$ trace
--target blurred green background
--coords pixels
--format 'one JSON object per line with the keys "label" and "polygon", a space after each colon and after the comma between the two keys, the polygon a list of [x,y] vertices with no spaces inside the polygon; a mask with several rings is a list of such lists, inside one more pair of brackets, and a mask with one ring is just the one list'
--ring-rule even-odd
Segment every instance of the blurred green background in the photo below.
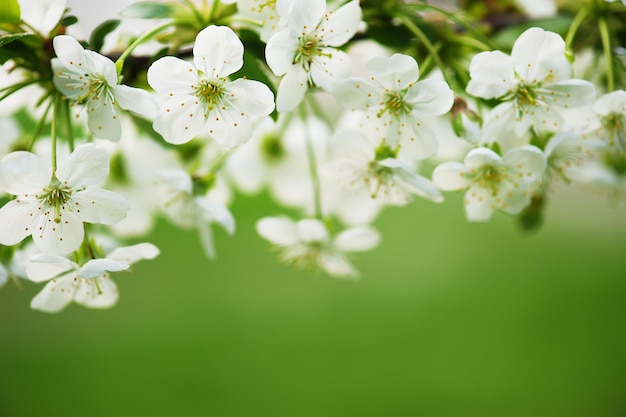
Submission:
{"label": "blurred green background", "polygon": [[28,283],[22,292],[10,284],[0,291],[0,417],[57,416],[217,416],[468,417],[524,416],[613,417],[626,415],[626,209],[610,206],[602,195],[585,190],[585,194],[560,191],[547,213],[547,222],[539,233],[524,236],[505,215],[497,215],[490,224],[470,224],[465,221],[459,195],[451,195],[442,206],[419,201],[407,208],[388,210],[376,224],[384,234],[381,247],[358,258],[362,281],[347,282],[278,265],[264,242],[254,234],[254,222],[259,216],[277,214],[267,198],[237,199],[234,208],[239,230],[232,239],[217,231],[218,260],[210,263],[203,257],[194,232],[180,232],[161,222],[151,240],[163,250],[158,259],[137,264],[133,273],[115,275],[122,294],[118,305],[111,310],[95,311],[72,305],[58,316],[29,311],[29,300],[41,286]]}

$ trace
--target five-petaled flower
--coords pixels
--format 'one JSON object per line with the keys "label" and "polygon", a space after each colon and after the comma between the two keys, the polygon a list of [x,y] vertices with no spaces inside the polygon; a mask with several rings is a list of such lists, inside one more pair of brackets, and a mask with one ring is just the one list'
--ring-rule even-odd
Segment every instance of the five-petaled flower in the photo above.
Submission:
{"label": "five-petaled flower", "polygon": [[229,82],[226,77],[239,70],[243,64],[243,44],[231,28],[219,26],[209,26],[198,33],[193,50],[193,63],[169,56],[157,60],[148,70],[148,83],[158,92],[167,96],[167,100],[155,116],[153,127],[168,142],[174,144],[183,144],[200,135],[210,136],[222,145],[232,147],[249,140],[252,134],[252,121],[257,118],[268,115],[274,110],[274,95],[266,85],[257,81],[242,79]]}
{"label": "five-petaled flower", "polygon": [[109,224],[113,224],[123,219],[129,209],[127,201],[117,193],[97,187],[107,178],[109,171],[109,155],[103,147],[88,143],[77,147],[71,155],[61,162],[57,170],[53,173],[49,164],[36,154],[23,151],[14,152],[5,156],[0,162],[0,189],[17,197],[4,205],[0,210],[0,245],[15,245],[31,234],[39,250],[48,254],[65,254],[78,249],[83,241],[84,233],[83,222]]}
{"label": "five-petaled flower", "polygon": [[118,78],[115,63],[108,58],[89,50],[85,50],[78,41],[67,35],[54,37],[53,46],[57,57],[52,59],[51,63],[54,74],[53,80],[56,87],[66,98],[85,105],[88,116],[88,126],[93,135],[99,138],[114,140],[119,140],[122,132],[119,116],[119,108],[125,109],[146,117],[152,117],[157,108],[149,93],[141,89],[118,84]]}

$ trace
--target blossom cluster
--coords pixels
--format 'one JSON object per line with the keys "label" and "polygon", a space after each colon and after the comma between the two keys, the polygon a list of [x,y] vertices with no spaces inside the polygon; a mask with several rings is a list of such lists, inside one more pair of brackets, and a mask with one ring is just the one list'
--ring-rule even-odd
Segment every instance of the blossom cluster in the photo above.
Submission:
{"label": "blossom cluster", "polygon": [[[481,30],[451,13],[426,3],[390,1],[386,8],[369,2],[312,0],[215,0],[199,2],[148,2],[131,5],[121,16],[141,17],[155,23],[146,33],[123,37],[118,21],[95,28],[88,41],[72,31],[74,22],[64,0],[34,2],[13,0],[0,17],[0,105],[4,111],[0,122],[0,286],[10,279],[47,283],[31,302],[33,309],[55,313],[71,302],[94,308],[110,308],[119,296],[110,274],[128,270],[136,261],[155,258],[160,252],[152,243],[123,243],[149,235],[159,215],[182,228],[195,229],[208,259],[217,255],[212,233],[213,223],[233,235],[237,222],[229,207],[235,194],[268,193],[280,208],[293,214],[262,217],[257,221],[256,232],[278,252],[280,262],[342,278],[359,277],[351,254],[374,249],[382,239],[373,225],[385,208],[427,200],[424,204],[441,203],[448,191],[464,192],[463,209],[468,221],[486,222],[498,211],[516,218],[524,228],[538,228],[547,197],[556,182],[598,183],[623,192],[626,175],[626,75],[623,48],[609,29],[626,19],[626,7],[620,3],[591,0],[574,17],[566,35],[542,29],[528,15],[516,39],[498,46],[490,36],[497,28]],[[580,41],[583,30],[599,35],[600,47]],[[149,52],[136,53],[140,44]]]}

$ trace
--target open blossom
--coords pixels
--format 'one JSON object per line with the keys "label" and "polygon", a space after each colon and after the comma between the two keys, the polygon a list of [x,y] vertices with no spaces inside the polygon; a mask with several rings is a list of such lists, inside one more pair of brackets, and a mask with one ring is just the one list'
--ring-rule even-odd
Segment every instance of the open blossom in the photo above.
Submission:
{"label": "open blossom", "polygon": [[506,152],[502,157],[492,150],[487,148],[477,148],[470,151],[463,162],[447,162],[437,166],[433,173],[433,182],[444,191],[459,191],[467,188],[464,200],[466,216],[471,221],[487,221],[496,209],[512,215],[520,213],[530,202],[531,196],[531,188],[544,174],[546,166],[546,158],[540,149],[530,145],[526,145]]}
{"label": "open blossom", "polygon": [[326,0],[277,0],[276,7],[281,19],[285,21],[286,27],[272,36],[266,44],[266,57],[268,65],[277,76],[284,75],[278,88],[276,105],[279,112],[287,112],[295,109],[302,100],[309,87],[319,86],[326,90],[331,90],[334,83],[348,76],[350,72],[350,62],[347,54],[337,49],[353,37],[357,30],[361,19],[361,9],[357,0],[353,0],[334,11],[326,12]]}
{"label": "open blossom", "polygon": [[166,96],[167,100],[155,116],[153,127],[168,143],[183,144],[200,135],[208,135],[224,146],[233,147],[249,140],[252,134],[252,121],[257,118],[268,115],[274,110],[274,96],[268,87],[260,82],[241,78],[231,82],[226,77],[239,70],[243,64],[243,45],[235,33],[229,27],[209,26],[198,33],[193,49],[193,63],[169,56],[161,58],[151,65],[148,71],[148,82],[156,91]]}
{"label": "open blossom", "polygon": [[519,137],[527,133],[530,128],[540,132],[561,130],[564,122],[561,112],[567,108],[585,105],[592,101],[595,95],[594,85],[584,80],[571,78],[571,66],[565,55],[565,42],[558,34],[534,27],[527,30],[516,40],[510,56],[499,51],[483,52],[476,55],[470,65],[470,81],[466,89],[469,94],[486,99],[497,99],[503,102],[495,107],[485,122],[485,133],[491,137],[508,137],[508,131]]}
{"label": "open blossom", "polygon": [[103,258],[92,259],[80,265],[64,257],[44,254],[38,254],[29,259],[26,266],[26,275],[31,281],[38,282],[49,281],[46,285],[31,301],[31,308],[42,311],[52,313],[60,311],[72,302],[91,308],[109,308],[115,304],[119,296],[117,287],[109,273],[128,270],[132,264],[145,259],[154,259],[159,253],[159,249],[149,243],[141,243],[131,246],[117,248]]}
{"label": "open blossom", "polygon": [[0,189],[17,197],[4,205],[0,210],[0,245],[15,245],[31,234],[40,251],[50,254],[64,254],[77,250],[83,241],[84,233],[83,222],[109,224],[113,224],[125,217],[128,210],[128,202],[117,193],[99,188],[109,173],[109,155],[103,147],[87,143],[77,147],[69,157],[60,163],[54,175],[48,162],[33,153],[22,151],[14,152],[4,157],[0,162]]}
{"label": "open blossom", "polygon": [[593,110],[595,114],[595,118],[592,123],[590,136],[600,138],[609,146],[616,149],[623,154],[626,153],[626,91],[622,90],[618,90],[606,94],[598,98],[593,105]]}
{"label": "open blossom", "polygon": [[57,57],[52,59],[51,63],[54,74],[53,80],[56,87],[65,97],[84,105],[88,115],[88,127],[95,137],[118,141],[121,135],[121,124],[119,119],[120,109],[129,110],[142,116],[151,117],[157,109],[149,93],[140,89],[118,84],[118,78],[115,63],[108,58],[93,51],[85,50],[80,43],[70,36],[62,35],[54,38],[53,43],[55,53]]}
{"label": "open blossom", "polygon": [[378,57],[368,61],[365,68],[368,79],[351,78],[337,84],[333,92],[336,98],[341,104],[354,110],[359,109],[364,111],[362,122],[364,128],[376,135],[379,142],[386,142],[393,147],[399,144],[416,159],[423,159],[432,155],[437,151],[437,141],[435,135],[424,120],[424,116],[439,116],[449,111],[453,104],[454,94],[450,88],[444,81],[432,79],[417,81],[419,77],[419,66],[413,57],[395,53],[390,58]]}
{"label": "open blossom", "polygon": [[316,219],[305,219],[295,222],[285,217],[265,217],[257,222],[256,228],[259,235],[274,245],[280,252],[280,261],[293,264],[298,267],[312,268],[320,268],[328,274],[337,277],[358,277],[358,272],[347,258],[347,253],[366,251],[376,247],[380,240],[380,235],[375,229],[365,226],[358,226],[347,229],[332,238],[323,222]]}
{"label": "open blossom", "polygon": [[279,23],[280,19],[276,6],[276,0],[238,0],[236,1],[239,13],[254,20],[260,24],[260,37],[262,41],[267,42],[269,38],[281,28]]}
{"label": "open blossom", "polygon": [[321,170],[323,174],[329,176],[329,180],[341,183],[347,190],[359,190],[374,199],[380,200],[383,204],[396,205],[403,205],[409,203],[413,194],[437,202],[443,201],[440,191],[431,181],[419,175],[398,157],[398,148],[392,148],[383,142],[379,145],[373,145],[368,138],[356,131],[350,130],[345,130],[337,133],[334,140],[330,141],[330,158]]}

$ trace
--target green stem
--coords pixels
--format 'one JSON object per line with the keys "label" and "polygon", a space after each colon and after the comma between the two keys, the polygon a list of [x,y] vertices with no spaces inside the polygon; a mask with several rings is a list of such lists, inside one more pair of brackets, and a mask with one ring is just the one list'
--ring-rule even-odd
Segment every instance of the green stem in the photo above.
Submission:
{"label": "green stem", "polygon": [[314,211],[315,217],[321,221],[323,218],[322,214],[320,182],[317,168],[317,164],[312,139],[307,125],[306,102],[301,104],[299,108],[305,136],[308,161],[313,188],[313,193]]}
{"label": "green stem", "polygon": [[120,56],[115,63],[118,75],[120,75],[124,64],[125,59],[130,55],[135,48],[144,42],[152,38],[165,29],[173,25],[173,22],[169,21],[152,29],[146,32],[133,41],[128,47]]}
{"label": "green stem", "polygon": [[51,159],[53,178],[56,178],[57,160],[57,122],[59,111],[59,101],[61,96],[59,94],[55,94],[53,101],[53,116],[51,122]]}
{"label": "green stem", "polygon": [[608,25],[605,17],[603,15],[598,21],[598,26],[602,42],[605,62],[607,74],[607,88],[608,92],[614,91],[614,80],[613,67],[611,46],[610,35]]}
{"label": "green stem", "polygon": [[33,132],[30,143],[28,145],[26,150],[31,151],[45,123],[50,109],[54,103],[54,96],[46,107],[42,116],[39,120]]}
{"label": "green stem", "polygon": [[566,45],[566,49],[570,49],[576,34],[580,26],[588,14],[588,10],[585,6],[578,11],[578,12],[574,18],[566,36],[565,41]]}
{"label": "green stem", "polygon": [[445,66],[439,55],[436,47],[432,44],[428,38],[420,28],[416,25],[406,16],[401,15],[396,17],[401,21],[403,25],[413,33],[424,45],[432,56],[442,73],[444,79],[451,88],[455,85],[450,78],[448,74]]}
{"label": "green stem", "polygon": [[71,113],[70,104],[68,100],[63,100],[64,104],[64,109],[65,123],[67,131],[67,135],[70,151],[73,152],[75,148],[74,138],[73,133],[72,126]]}

